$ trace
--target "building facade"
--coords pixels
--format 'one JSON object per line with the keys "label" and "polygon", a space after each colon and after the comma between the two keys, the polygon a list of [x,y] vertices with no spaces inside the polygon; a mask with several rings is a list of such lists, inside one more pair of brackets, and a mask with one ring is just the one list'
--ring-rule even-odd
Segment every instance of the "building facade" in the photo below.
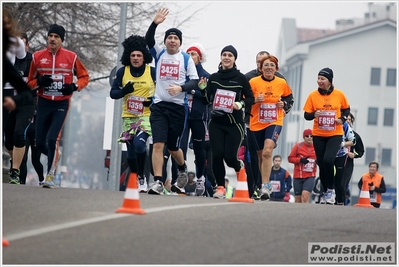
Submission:
{"label": "building facade", "polygon": [[397,176],[398,97],[397,88],[397,11],[396,2],[383,5],[370,3],[369,10],[363,18],[342,20],[336,20],[336,30],[310,29],[297,28],[295,19],[283,19],[280,31],[279,43],[276,55],[279,60],[280,72],[286,77],[295,98],[295,103],[290,114],[284,119],[284,129],[280,138],[275,152],[286,158],[295,143],[302,140],[302,133],[305,128],[312,128],[313,121],[305,121],[303,114],[303,106],[309,93],[317,88],[317,73],[323,68],[328,67],[332,69],[334,73],[333,83],[336,88],[341,90],[346,94],[355,118],[354,129],[362,138],[365,148],[365,153],[363,157],[355,160],[355,166],[352,178],[352,195],[358,192],[357,183],[363,173],[368,172],[368,163],[374,160],[380,163],[380,171],[384,176],[387,187],[396,188]]}

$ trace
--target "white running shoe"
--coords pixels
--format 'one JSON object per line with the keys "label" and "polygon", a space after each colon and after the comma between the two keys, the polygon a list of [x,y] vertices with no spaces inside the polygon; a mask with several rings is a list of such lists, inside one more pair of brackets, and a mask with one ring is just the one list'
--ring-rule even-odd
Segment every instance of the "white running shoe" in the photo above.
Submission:
{"label": "white running shoe", "polygon": [[333,189],[328,189],[325,195],[325,200],[326,204],[333,205],[335,204],[335,190]]}
{"label": "white running shoe", "polygon": [[183,188],[184,190],[184,188],[187,184],[188,180],[188,173],[187,166],[184,171],[182,171],[178,170],[178,176],[176,182],[176,183],[179,188]]}
{"label": "white running shoe", "polygon": [[176,181],[171,187],[171,191],[176,193],[179,194],[186,194],[185,189],[184,187],[180,187],[178,186],[178,182]]}
{"label": "white running shoe", "polygon": [[139,175],[138,177],[138,189],[140,193],[147,193],[148,189],[148,185],[146,179],[146,177],[142,178]]}
{"label": "white running shoe", "polygon": [[260,191],[261,191],[260,199],[263,200],[269,200],[270,198],[270,196],[272,192],[272,188],[270,182],[266,184],[262,184]]}
{"label": "white running shoe", "polygon": [[158,180],[156,180],[151,186],[147,193],[150,194],[163,195],[164,193],[164,186],[162,182]]}
{"label": "white running shoe", "polygon": [[199,177],[201,178],[197,178],[196,188],[195,190],[195,194],[198,196],[203,196],[205,192],[205,177],[203,176]]}

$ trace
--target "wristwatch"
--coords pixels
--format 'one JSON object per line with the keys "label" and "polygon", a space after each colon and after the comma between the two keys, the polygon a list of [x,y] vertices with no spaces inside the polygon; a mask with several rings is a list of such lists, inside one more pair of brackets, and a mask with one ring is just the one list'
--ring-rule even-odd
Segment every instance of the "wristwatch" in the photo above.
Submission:
{"label": "wristwatch", "polygon": [[192,93],[194,96],[195,92],[195,89],[192,89],[191,91],[191,95]]}

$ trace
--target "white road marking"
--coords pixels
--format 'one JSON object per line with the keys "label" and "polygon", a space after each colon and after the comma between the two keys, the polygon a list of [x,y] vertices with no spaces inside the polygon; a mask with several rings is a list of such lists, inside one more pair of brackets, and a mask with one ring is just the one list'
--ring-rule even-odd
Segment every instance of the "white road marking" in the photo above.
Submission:
{"label": "white road marking", "polygon": [[[43,228],[36,229],[23,232],[6,236],[4,237],[9,241],[14,241],[35,236],[52,232],[66,229],[76,227],[93,223],[115,219],[131,216],[136,214],[124,213],[126,214],[119,213],[114,214],[110,214],[103,216],[71,222],[60,224],[53,226],[47,226]],[[221,203],[198,204],[194,205],[180,205],[168,207],[162,207],[145,209],[145,213],[151,213],[188,208],[199,207],[215,206],[219,206],[237,204],[244,204],[237,202],[225,202]]]}

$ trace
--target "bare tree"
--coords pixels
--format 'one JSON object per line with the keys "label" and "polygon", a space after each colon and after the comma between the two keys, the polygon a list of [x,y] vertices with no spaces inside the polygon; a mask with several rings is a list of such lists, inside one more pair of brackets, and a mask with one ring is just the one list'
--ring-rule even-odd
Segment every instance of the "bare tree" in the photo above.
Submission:
{"label": "bare tree", "polygon": [[[45,3],[15,2],[13,3],[3,3],[3,8],[8,8],[18,23],[18,28],[27,33],[32,51],[36,51],[45,48],[47,44],[47,30],[50,25],[54,23],[62,25],[66,30],[66,35],[63,46],[75,52],[90,72],[95,73],[99,77],[91,77],[91,82],[101,79],[108,78],[110,70],[114,67],[117,60],[118,46],[118,39],[120,19],[120,3],[94,2],[79,3],[75,2],[47,2]],[[144,35],[155,14],[160,7],[165,5],[164,3],[144,2],[128,2],[126,30],[127,35],[134,34]],[[203,7],[190,13],[187,12],[187,7],[179,11],[176,3],[167,3],[168,8],[175,7],[176,11],[170,14],[168,20],[173,21],[173,27],[187,26],[186,23],[195,18]]]}

